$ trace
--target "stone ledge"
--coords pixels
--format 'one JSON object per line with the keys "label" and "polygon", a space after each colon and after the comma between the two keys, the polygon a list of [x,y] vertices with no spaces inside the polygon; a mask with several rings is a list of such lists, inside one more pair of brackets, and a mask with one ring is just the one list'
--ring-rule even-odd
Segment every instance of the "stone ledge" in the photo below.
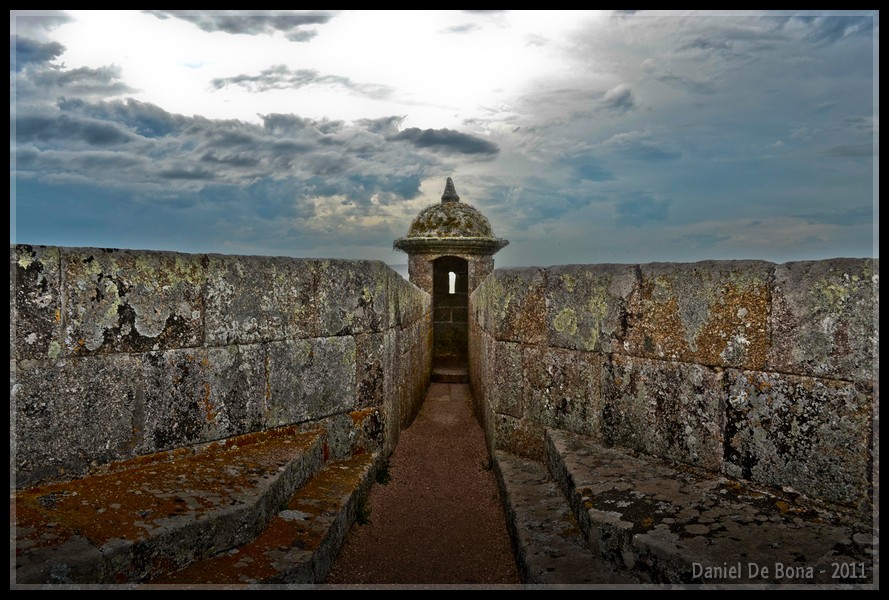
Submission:
{"label": "stone ledge", "polygon": [[77,480],[17,491],[10,507],[11,532],[15,533],[16,566],[13,583],[119,583],[141,581],[148,577],[178,569],[196,559],[242,544],[256,535],[277,512],[279,506],[323,464],[327,437],[319,431],[299,432],[294,426],[241,436],[191,449],[183,448],[116,464],[105,473]]}
{"label": "stone ledge", "polygon": [[322,583],[341,548],[352,524],[356,519],[359,505],[366,497],[373,480],[379,454],[364,453],[344,460],[331,462],[322,469],[294,494],[284,510],[280,511],[269,523],[265,530],[253,540],[240,547],[192,564],[179,572],[152,580],[149,584],[173,584],[179,586],[219,585],[236,587],[260,584],[303,584]]}
{"label": "stone ledge", "polygon": [[494,451],[494,465],[503,500],[517,561],[524,583],[556,585],[565,584],[604,584],[631,583],[631,579],[613,572],[611,567],[590,551],[566,500],[542,464],[500,451]]}
{"label": "stone ledge", "polygon": [[637,573],[643,582],[660,583],[757,584],[771,583],[868,585],[873,582],[874,541],[869,524],[857,522],[852,515],[819,507],[801,498],[734,480],[688,466],[604,447],[577,435],[550,429],[545,433],[548,466],[568,498],[579,523],[594,552],[619,567]]}

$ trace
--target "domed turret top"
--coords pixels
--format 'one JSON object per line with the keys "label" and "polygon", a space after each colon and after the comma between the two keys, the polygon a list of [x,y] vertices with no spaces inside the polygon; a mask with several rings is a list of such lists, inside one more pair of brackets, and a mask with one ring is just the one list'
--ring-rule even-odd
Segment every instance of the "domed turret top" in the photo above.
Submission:
{"label": "domed turret top", "polygon": [[481,212],[469,205],[461,202],[452,180],[449,176],[440,203],[429,206],[421,211],[412,223],[407,236],[396,240],[394,244],[395,248],[409,253],[426,252],[458,252],[474,254],[492,254],[508,244],[508,241],[495,237],[489,221]]}

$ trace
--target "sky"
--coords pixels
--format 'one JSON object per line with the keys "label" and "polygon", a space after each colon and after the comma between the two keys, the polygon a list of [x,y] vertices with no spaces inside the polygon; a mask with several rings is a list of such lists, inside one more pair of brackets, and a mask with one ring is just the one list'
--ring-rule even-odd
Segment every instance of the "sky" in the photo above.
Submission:
{"label": "sky", "polygon": [[289,256],[375,259],[398,265],[408,261],[391,247],[421,209],[440,200],[446,177],[452,176],[461,199],[482,211],[509,245],[494,258],[498,266],[752,259],[773,261],[879,256],[879,14],[875,11],[795,12],[491,11],[10,11],[10,243],[20,243]]}

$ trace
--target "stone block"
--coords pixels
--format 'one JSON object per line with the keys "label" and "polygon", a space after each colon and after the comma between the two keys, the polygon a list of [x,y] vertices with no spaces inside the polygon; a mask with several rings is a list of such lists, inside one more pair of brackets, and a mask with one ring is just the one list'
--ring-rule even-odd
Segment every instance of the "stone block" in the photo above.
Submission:
{"label": "stone block", "polygon": [[470,297],[470,312],[482,328],[499,340],[536,344],[542,343],[545,339],[545,320],[544,273],[541,269],[531,268],[522,269],[499,269],[484,281]]}
{"label": "stone block", "polygon": [[522,402],[523,390],[523,358],[522,345],[515,343],[494,341],[493,346],[493,357],[491,363],[491,378],[490,389],[486,396],[487,400],[495,413],[506,414],[518,418],[523,417],[523,406]]}
{"label": "stone block", "polygon": [[525,419],[518,419],[504,414],[496,414],[492,416],[493,442],[493,449],[502,450],[526,458],[541,462],[543,461],[545,454],[544,440],[545,428],[542,424]]}
{"label": "stone block", "polygon": [[830,260],[787,263],[776,267],[770,321],[772,332],[772,346],[768,356],[768,370],[852,380],[870,386],[878,372],[879,350],[879,261],[870,259],[834,259]]}
{"label": "stone block", "polygon": [[269,419],[268,426],[272,427],[312,420],[352,410],[356,395],[356,350],[354,337],[349,336],[273,342],[267,345],[267,363],[269,388]]}
{"label": "stone block", "polygon": [[236,344],[249,344],[287,339],[306,338],[315,336],[317,315],[315,300],[313,262],[309,260],[252,256],[232,256],[210,255],[207,269],[206,312],[207,344],[213,346]]}
{"label": "stone block", "polygon": [[266,383],[265,360],[266,350],[263,344],[248,345],[244,344],[207,349],[208,364],[207,377],[210,393],[208,401],[214,408],[216,419],[222,432],[227,436],[244,434],[259,431],[265,428],[267,409],[270,391]]}
{"label": "stone block", "polygon": [[356,408],[364,408],[382,405],[385,396],[384,392],[386,373],[385,362],[385,344],[384,339],[386,334],[382,333],[355,335],[356,345],[356,376],[357,388]]}
{"label": "stone block", "polygon": [[142,375],[144,390],[144,411],[140,423],[138,439],[140,453],[156,452],[225,437],[228,432],[222,425],[223,420],[218,402],[222,397],[213,397],[208,350],[201,348],[144,353],[138,356],[142,362]]}
{"label": "stone block", "polygon": [[205,256],[160,252],[89,249],[64,249],[61,254],[66,299],[62,317],[65,325],[65,349],[71,355],[117,352],[134,352],[194,347],[203,344]]}
{"label": "stone block", "polygon": [[140,387],[140,361],[132,355],[75,358],[50,361],[19,360],[17,364],[16,381],[10,397],[15,406],[16,476],[18,486],[34,485],[39,482],[68,479],[84,475],[91,467],[132,456],[136,453],[144,401]]}
{"label": "stone block", "polygon": [[608,444],[619,446],[713,470],[720,470],[722,463],[723,431],[725,419],[725,407],[722,384],[722,374],[701,365],[643,359],[614,355],[604,371],[603,382],[605,405],[603,413],[604,439]]}
{"label": "stone block", "polygon": [[871,399],[848,382],[772,373],[729,370],[726,374],[728,394],[725,442],[725,473],[733,477],[740,477],[778,486],[787,486],[810,497],[864,509],[868,503],[871,450]]}
{"label": "stone block", "polygon": [[639,292],[629,306],[629,328],[625,348],[627,354],[648,358],[693,362],[706,365],[759,369],[764,365],[769,346],[769,285],[773,264],[761,261],[706,261],[695,263],[656,263],[641,266],[641,280]]}
{"label": "stone block", "polygon": [[636,268],[632,266],[603,264],[599,265],[572,265],[552,267],[546,270],[546,334],[549,345],[576,350],[606,352],[621,350],[627,327],[627,306],[637,286]]}
{"label": "stone block", "polygon": [[361,333],[380,332],[388,327],[387,288],[389,268],[381,262],[375,261],[329,260],[315,261],[317,277],[318,336],[323,337],[352,335]]}
{"label": "stone block", "polygon": [[63,338],[62,333],[60,255],[57,247],[17,245],[10,248],[10,357],[21,359],[55,359],[64,355],[61,343]]}
{"label": "stone block", "polygon": [[601,435],[603,401],[601,391],[602,356],[598,354],[545,347],[526,347],[523,351],[523,399],[525,415],[531,420],[542,426],[568,430],[598,439]]}

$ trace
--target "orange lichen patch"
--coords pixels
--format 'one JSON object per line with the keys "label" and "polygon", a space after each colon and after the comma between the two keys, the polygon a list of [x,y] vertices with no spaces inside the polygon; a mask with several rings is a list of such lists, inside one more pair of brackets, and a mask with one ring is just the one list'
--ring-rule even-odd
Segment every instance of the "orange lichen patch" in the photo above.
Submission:
{"label": "orange lichen patch", "polygon": [[267,484],[266,480],[278,475],[293,460],[318,447],[321,437],[319,432],[299,433],[293,428],[247,435],[207,445],[197,450],[181,449],[165,453],[160,457],[144,457],[130,461],[123,468],[65,483],[47,485],[16,492],[16,526],[26,530],[32,528],[39,534],[50,522],[85,538],[98,548],[112,539],[123,539],[132,542],[148,539],[157,531],[168,531],[206,517],[215,511],[227,511],[258,496]]}
{"label": "orange lichen patch", "polygon": [[202,404],[204,409],[206,421],[210,423],[214,422],[216,418],[215,410],[210,400],[211,392],[211,387],[209,383],[205,381],[204,386],[204,393],[202,397]]}
{"label": "orange lichen patch", "polygon": [[293,495],[285,510],[271,520],[267,528],[252,541],[232,551],[197,562],[175,573],[152,580],[151,584],[231,584],[269,582],[284,580],[292,581],[292,577],[285,577],[285,572],[303,570],[310,578],[313,574],[309,564],[312,554],[328,536],[328,531],[337,515],[344,509],[351,496],[367,479],[374,457],[368,453],[347,459],[330,463]]}
{"label": "orange lichen patch", "polygon": [[768,290],[766,285],[742,289],[729,284],[724,289],[719,301],[712,304],[709,311],[709,318],[694,340],[698,348],[695,357],[708,364],[721,364],[725,363],[752,369],[762,368],[765,363],[769,346],[768,323],[768,313],[770,301]]}
{"label": "orange lichen patch", "polygon": [[708,301],[706,316],[696,331],[691,331],[682,318],[678,295],[674,292],[665,298],[658,299],[658,289],[655,281],[648,281],[642,284],[641,303],[642,319],[640,328],[632,337],[642,355],[671,360],[693,361],[705,364],[736,366],[748,368],[761,368],[765,363],[769,345],[768,313],[770,301],[767,285],[744,287],[728,284],[720,288],[717,294]]}
{"label": "orange lichen patch", "polygon": [[356,411],[353,411],[350,415],[354,426],[359,427],[363,426],[367,418],[373,415],[378,409],[374,407],[371,407]]}

